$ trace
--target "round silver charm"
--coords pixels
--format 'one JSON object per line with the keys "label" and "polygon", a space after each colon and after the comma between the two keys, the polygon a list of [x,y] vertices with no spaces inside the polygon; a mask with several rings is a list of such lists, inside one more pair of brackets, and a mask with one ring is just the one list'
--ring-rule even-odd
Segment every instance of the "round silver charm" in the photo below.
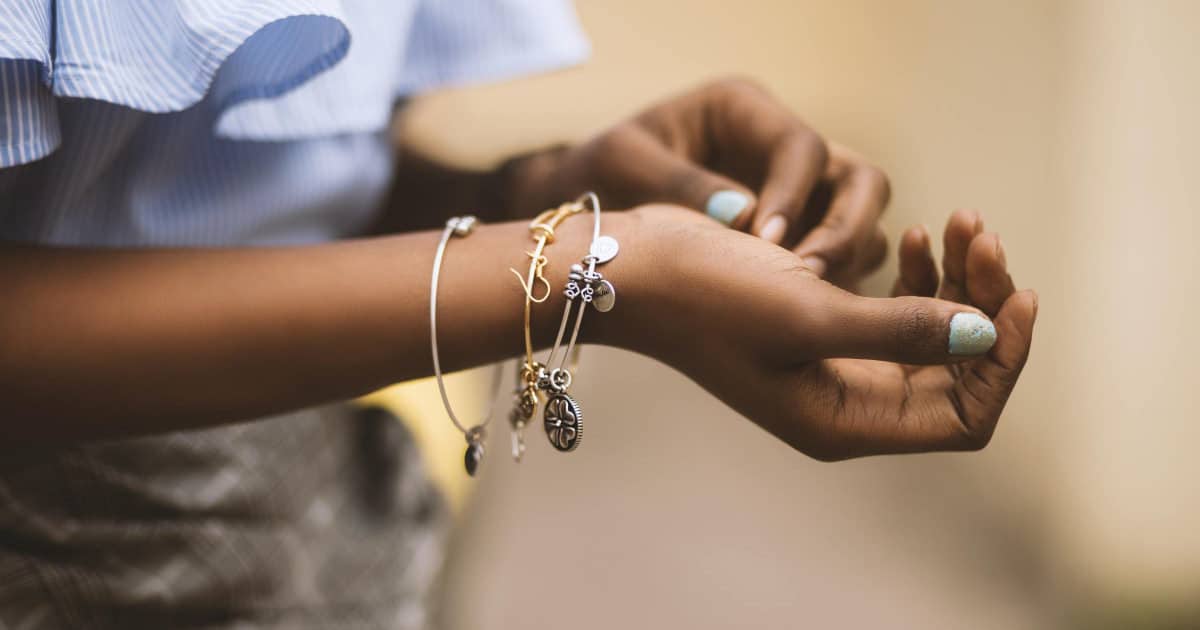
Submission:
{"label": "round silver charm", "polygon": [[616,257],[619,251],[619,243],[614,237],[603,235],[592,241],[589,251],[590,255],[596,259],[596,264],[603,264],[611,260]]}
{"label": "round silver charm", "polygon": [[569,452],[575,450],[581,441],[583,429],[582,411],[577,402],[566,393],[557,393],[550,397],[545,406],[544,419],[544,427],[550,443],[558,450],[562,452]]}
{"label": "round silver charm", "polygon": [[601,280],[595,287],[592,302],[593,306],[600,312],[607,312],[612,310],[615,305],[615,289],[609,281],[605,280]]}

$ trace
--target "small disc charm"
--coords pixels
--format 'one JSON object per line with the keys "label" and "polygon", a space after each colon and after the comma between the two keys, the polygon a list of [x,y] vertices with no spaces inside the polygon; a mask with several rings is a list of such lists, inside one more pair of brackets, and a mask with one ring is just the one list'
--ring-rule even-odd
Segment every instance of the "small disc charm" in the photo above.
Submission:
{"label": "small disc charm", "polygon": [[482,443],[471,443],[466,450],[464,458],[465,469],[470,476],[474,476],[483,457],[484,449]]}
{"label": "small disc charm", "polygon": [[590,246],[589,252],[596,260],[596,264],[603,264],[615,258],[619,251],[619,244],[617,240],[611,236],[603,235],[593,241]]}
{"label": "small disc charm", "polygon": [[577,448],[582,438],[583,425],[581,409],[576,401],[565,393],[557,393],[550,397],[545,405],[544,426],[549,441],[556,449],[562,452],[570,452]]}
{"label": "small disc charm", "polygon": [[612,284],[606,280],[601,280],[595,287],[592,302],[593,306],[600,312],[607,312],[612,310],[615,305],[615,290]]}

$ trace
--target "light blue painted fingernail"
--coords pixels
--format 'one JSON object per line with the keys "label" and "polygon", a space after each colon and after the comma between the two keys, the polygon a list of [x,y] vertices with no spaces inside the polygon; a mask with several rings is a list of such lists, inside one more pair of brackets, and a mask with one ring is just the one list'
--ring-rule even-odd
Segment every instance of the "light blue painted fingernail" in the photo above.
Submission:
{"label": "light blue painted fingernail", "polygon": [[951,320],[948,345],[950,354],[960,356],[977,356],[986,353],[994,344],[996,340],[996,332],[993,323],[986,318],[976,313],[964,312],[953,315]]}
{"label": "light blue painted fingernail", "polygon": [[709,216],[726,225],[730,225],[749,204],[750,200],[745,194],[735,190],[722,190],[714,193],[709,199],[706,206],[706,212]]}

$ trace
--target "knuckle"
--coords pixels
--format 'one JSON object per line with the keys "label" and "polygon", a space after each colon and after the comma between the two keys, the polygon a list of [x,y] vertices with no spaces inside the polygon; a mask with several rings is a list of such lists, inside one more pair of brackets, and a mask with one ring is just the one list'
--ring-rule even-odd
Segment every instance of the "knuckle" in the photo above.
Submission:
{"label": "knuckle", "polygon": [[974,452],[982,451],[990,444],[994,432],[990,430],[971,429],[965,432],[964,441],[964,450]]}
{"label": "knuckle", "polygon": [[817,248],[818,252],[831,267],[839,267],[851,263],[853,256],[853,248],[851,235],[847,231],[844,219],[830,216],[813,232],[816,239],[820,244]]}
{"label": "knuckle", "polygon": [[891,196],[891,183],[886,173],[882,169],[870,164],[859,167],[857,171],[857,176],[877,200],[881,211],[890,202]]}
{"label": "knuckle", "polygon": [[741,74],[731,74],[715,80],[709,84],[709,88],[718,93],[737,96],[760,95],[768,92],[763,85],[755,79],[747,75]]}
{"label": "knuckle", "polygon": [[676,170],[667,178],[666,191],[672,198],[680,200],[697,200],[705,196],[710,187],[708,175],[699,169],[682,167]]}
{"label": "knuckle", "polygon": [[818,165],[823,169],[828,162],[830,157],[830,150],[824,138],[815,131],[807,127],[801,127],[793,131],[791,140],[801,147],[813,162]]}
{"label": "knuckle", "polygon": [[819,462],[826,463],[834,463],[850,458],[842,449],[833,446],[827,443],[808,445],[802,452],[809,457]]}
{"label": "knuckle", "polygon": [[939,326],[937,318],[922,305],[919,299],[904,299],[907,303],[901,307],[897,317],[894,332],[898,344],[902,347],[920,348],[932,355],[941,355],[939,335],[933,333]]}
{"label": "knuckle", "polygon": [[628,146],[637,130],[631,123],[625,122],[613,127],[602,133],[589,143],[592,150],[600,156],[616,154],[620,155],[624,148]]}

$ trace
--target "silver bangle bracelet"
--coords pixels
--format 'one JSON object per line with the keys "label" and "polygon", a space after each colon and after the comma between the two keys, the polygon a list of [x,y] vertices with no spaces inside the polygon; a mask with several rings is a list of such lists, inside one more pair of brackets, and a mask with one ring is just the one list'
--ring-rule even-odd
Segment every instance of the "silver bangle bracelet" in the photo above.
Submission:
{"label": "silver bangle bracelet", "polygon": [[465,237],[471,234],[478,222],[474,216],[452,217],[447,222],[436,250],[431,278],[430,301],[430,328],[431,350],[434,372],[443,405],[450,420],[465,436],[468,445],[463,460],[468,475],[474,476],[484,455],[485,429],[491,420],[502,374],[502,364],[497,364],[494,370],[492,404],[482,422],[469,428],[460,422],[451,405],[447,394],[440,363],[437,329],[437,303],[440,273],[447,246],[452,237]]}
{"label": "silver bangle bracelet", "polygon": [[[601,312],[609,312],[615,305],[615,288],[595,268],[615,258],[620,249],[616,238],[600,235],[601,210],[599,198],[591,191],[580,197],[577,203],[590,202],[594,217],[593,233],[588,253],[581,262],[571,266],[564,292],[567,299],[556,338],[549,355],[538,375],[536,386],[548,395],[544,408],[544,428],[551,444],[560,452],[571,452],[579,446],[583,432],[583,417],[581,405],[568,392],[572,382],[572,370],[566,365],[577,341],[585,311],[589,305]],[[573,307],[579,302],[569,340],[564,351],[559,355]]]}

